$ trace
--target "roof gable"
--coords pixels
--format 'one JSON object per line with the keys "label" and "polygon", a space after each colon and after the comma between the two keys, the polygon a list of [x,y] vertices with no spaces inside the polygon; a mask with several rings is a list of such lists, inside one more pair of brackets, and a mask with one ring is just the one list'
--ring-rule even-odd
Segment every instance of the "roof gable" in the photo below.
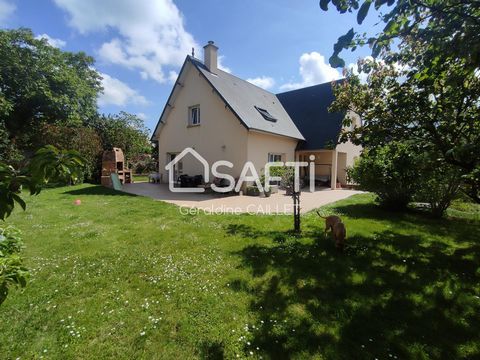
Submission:
{"label": "roof gable", "polygon": [[299,143],[298,150],[311,150],[327,148],[332,144],[337,144],[339,135],[342,128],[343,113],[332,113],[327,110],[334,99],[332,82],[322,84],[299,89],[277,94],[277,97],[294,122],[297,127],[305,137],[305,142]]}
{"label": "roof gable", "polygon": [[182,82],[184,79],[185,70],[189,63],[187,57],[183,64],[176,81],[173,86],[169,96],[160,116],[156,126],[152,134],[151,141],[154,141],[158,135],[158,133],[164,123],[166,117],[170,111],[173,107],[173,103],[180,90],[184,85]]}

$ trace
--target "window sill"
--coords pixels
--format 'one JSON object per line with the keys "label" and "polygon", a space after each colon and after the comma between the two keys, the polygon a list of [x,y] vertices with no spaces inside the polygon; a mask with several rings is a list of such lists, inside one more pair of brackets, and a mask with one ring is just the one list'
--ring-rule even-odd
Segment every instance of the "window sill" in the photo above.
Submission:
{"label": "window sill", "polygon": [[187,125],[187,128],[196,127],[200,126],[202,124],[191,124]]}

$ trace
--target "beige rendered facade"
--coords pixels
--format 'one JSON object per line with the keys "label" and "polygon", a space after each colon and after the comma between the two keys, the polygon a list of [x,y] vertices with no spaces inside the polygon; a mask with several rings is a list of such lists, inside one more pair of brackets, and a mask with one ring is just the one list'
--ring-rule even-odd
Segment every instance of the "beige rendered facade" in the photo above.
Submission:
{"label": "beige rendered facade", "polygon": [[[282,161],[293,161],[295,157],[295,150],[298,140],[278,135],[252,131],[248,130],[225,105],[222,99],[213,92],[207,81],[200,77],[197,71],[191,64],[187,63],[181,80],[185,85],[179,89],[165,119],[158,132],[157,138],[159,149],[159,171],[165,183],[169,177],[165,166],[172,160],[172,156],[178,154],[186,148],[191,147],[204,157],[211,166],[215,161],[225,160],[234,164],[233,170],[223,166],[220,170],[231,175],[235,178],[239,176],[246,161],[252,161],[257,171],[261,174],[268,159],[269,153],[282,155]],[[187,155],[179,163],[176,168],[176,177],[182,174],[195,175],[203,173],[203,165],[191,155]],[[200,110],[200,125],[189,125],[189,108],[198,105]]]}

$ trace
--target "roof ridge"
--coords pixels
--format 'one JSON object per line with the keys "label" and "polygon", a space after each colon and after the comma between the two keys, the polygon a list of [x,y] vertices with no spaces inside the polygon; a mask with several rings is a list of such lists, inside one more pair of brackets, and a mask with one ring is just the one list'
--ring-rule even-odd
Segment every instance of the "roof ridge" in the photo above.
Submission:
{"label": "roof ridge", "polygon": [[324,86],[328,84],[337,83],[345,80],[345,78],[341,78],[341,79],[334,80],[325,82],[323,83],[307,86],[300,88],[290,90],[274,94],[277,95],[284,94],[297,91],[308,89],[315,87],[317,87]]}
{"label": "roof ridge", "polygon": [[[250,85],[257,87],[257,88],[270,94],[276,96],[276,94],[267,90],[244,79],[232,73],[228,72],[225,71],[218,68],[217,70],[218,70],[229,76],[233,77],[239,80],[247,83]],[[204,63],[199,59],[195,58],[190,55],[187,56],[192,60],[201,64],[206,67]]]}

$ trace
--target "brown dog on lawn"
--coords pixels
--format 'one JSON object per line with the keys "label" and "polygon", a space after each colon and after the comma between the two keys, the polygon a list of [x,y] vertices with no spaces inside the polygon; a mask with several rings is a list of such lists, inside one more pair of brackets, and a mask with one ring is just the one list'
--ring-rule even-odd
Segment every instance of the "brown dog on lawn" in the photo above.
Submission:
{"label": "brown dog on lawn", "polygon": [[333,228],[332,232],[335,243],[335,245],[338,250],[343,252],[345,244],[346,233],[346,229],[345,225],[341,222],[337,222],[333,227]]}
{"label": "brown dog on lawn", "polygon": [[336,246],[338,250],[343,251],[345,242],[346,234],[346,229],[339,216],[332,215],[325,217],[323,216],[317,211],[318,216],[325,219],[325,228],[324,233],[326,234],[329,230],[331,231],[335,242],[335,246]]}
{"label": "brown dog on lawn", "polygon": [[325,219],[325,228],[324,233],[326,234],[327,231],[333,231],[333,228],[335,224],[341,222],[341,218],[335,215],[331,215],[326,217],[323,216],[317,211],[318,216],[324,219]]}

